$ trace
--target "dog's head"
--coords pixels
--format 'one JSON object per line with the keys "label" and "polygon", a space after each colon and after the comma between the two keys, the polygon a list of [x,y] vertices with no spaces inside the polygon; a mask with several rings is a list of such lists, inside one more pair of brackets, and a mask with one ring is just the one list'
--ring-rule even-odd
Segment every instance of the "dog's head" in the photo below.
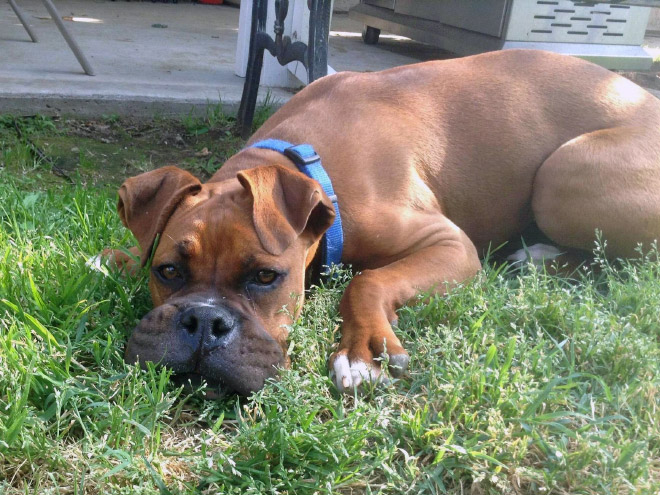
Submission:
{"label": "dog's head", "polygon": [[203,379],[212,386],[245,394],[261,388],[267,378],[275,375],[277,366],[288,366],[286,351],[287,326],[298,314],[303,298],[305,271],[324,232],[333,222],[335,213],[332,204],[317,182],[296,171],[277,165],[245,169],[233,179],[203,184],[189,173],[175,167],[166,167],[128,179],[120,188],[118,210],[122,221],[133,233],[139,242],[143,266],[152,255],[149,285],[154,307],[137,325],[127,345],[125,357],[128,362],[144,364],[150,361],[170,367],[177,375],[194,380]]}

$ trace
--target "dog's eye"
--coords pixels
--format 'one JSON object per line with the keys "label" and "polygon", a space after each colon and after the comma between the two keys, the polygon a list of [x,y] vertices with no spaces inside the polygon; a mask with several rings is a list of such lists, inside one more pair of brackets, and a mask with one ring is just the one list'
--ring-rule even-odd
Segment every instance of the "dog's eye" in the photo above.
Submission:
{"label": "dog's eye", "polygon": [[277,272],[270,270],[261,270],[255,275],[255,280],[258,284],[263,285],[268,285],[272,284],[276,280],[278,276]]}
{"label": "dog's eye", "polygon": [[178,269],[173,265],[163,265],[157,268],[158,273],[164,280],[168,281],[172,281],[181,278],[181,275]]}

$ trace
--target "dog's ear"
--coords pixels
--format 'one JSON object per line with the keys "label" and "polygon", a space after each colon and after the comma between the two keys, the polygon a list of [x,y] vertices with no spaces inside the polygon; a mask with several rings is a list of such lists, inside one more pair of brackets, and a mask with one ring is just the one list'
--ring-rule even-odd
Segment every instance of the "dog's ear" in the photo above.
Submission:
{"label": "dog's ear", "polygon": [[138,241],[141,251],[140,258],[143,266],[149,259],[156,236],[162,232],[167,222],[179,204],[186,196],[198,193],[201,188],[201,184],[199,180],[189,173],[174,166],[168,166],[127,179],[119,190],[119,198],[117,207],[120,218],[124,225],[133,232]]}
{"label": "dog's ear", "polygon": [[332,202],[324,192],[318,182],[297,171],[275,165],[254,168],[239,172],[237,176],[242,186],[251,194],[253,201],[253,219],[256,231],[263,246],[270,253],[276,255],[282,253],[299,236],[304,233],[310,235],[312,242],[318,240],[334,221],[335,213]]}

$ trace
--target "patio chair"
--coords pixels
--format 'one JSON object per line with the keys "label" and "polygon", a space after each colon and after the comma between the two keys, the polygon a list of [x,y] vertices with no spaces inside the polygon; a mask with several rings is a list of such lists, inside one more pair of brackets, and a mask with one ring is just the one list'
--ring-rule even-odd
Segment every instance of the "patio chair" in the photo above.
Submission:
{"label": "patio chair", "polygon": [[307,44],[299,41],[291,42],[290,36],[283,36],[284,22],[288,12],[289,4],[288,0],[275,0],[276,19],[274,24],[275,40],[266,31],[266,23],[268,0],[253,0],[250,42],[246,77],[237,118],[237,127],[242,137],[246,138],[250,135],[255,109],[263,62],[264,51],[268,50],[282,66],[294,61],[300,61],[306,69],[309,83],[327,74],[327,61],[329,28],[331,8],[331,0],[307,0],[310,11],[309,36]]}
{"label": "patio chair", "polygon": [[[65,40],[77,59],[86,74],[90,76],[94,75],[93,68],[85,56],[70,32],[68,31],[63,22],[60,14],[51,0],[41,0],[48,11],[50,16],[55,23]],[[25,16],[14,0],[8,0],[11,7],[33,42],[37,44],[38,38],[35,33],[30,27]]]}

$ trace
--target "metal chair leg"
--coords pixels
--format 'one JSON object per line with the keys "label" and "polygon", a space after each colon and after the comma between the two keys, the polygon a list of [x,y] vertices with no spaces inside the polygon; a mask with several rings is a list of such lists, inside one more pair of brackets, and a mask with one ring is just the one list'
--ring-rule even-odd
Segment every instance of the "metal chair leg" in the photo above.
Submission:
{"label": "metal chair leg", "polygon": [[[240,105],[238,113],[238,123],[240,134],[243,139],[247,139],[251,134],[252,127],[258,95],[261,74],[263,63],[264,50],[262,47],[256,54],[254,59],[248,67]],[[249,60],[253,57],[249,57]]]}
{"label": "metal chair leg", "polygon": [[251,133],[261,75],[265,46],[260,46],[260,41],[258,36],[258,32],[265,29],[267,0],[254,0],[253,4],[250,41],[246,77],[244,85],[240,104],[237,116],[237,127],[243,139],[247,139]]}
{"label": "metal chair leg", "polygon": [[29,25],[23,13],[15,2],[15,0],[8,0],[11,7],[33,42],[36,43],[38,42],[38,38],[34,32]]}
{"label": "metal chair leg", "polygon": [[308,45],[308,64],[307,68],[308,74],[308,79],[310,83],[315,80],[327,75],[328,57],[328,45],[331,5],[331,0],[309,0],[310,10],[314,15],[310,16],[309,36]]}
{"label": "metal chair leg", "polygon": [[86,74],[90,76],[95,75],[93,68],[84,55],[82,51],[73,37],[66,28],[57,9],[51,0],[42,0],[43,3],[65,40],[77,59]]}

